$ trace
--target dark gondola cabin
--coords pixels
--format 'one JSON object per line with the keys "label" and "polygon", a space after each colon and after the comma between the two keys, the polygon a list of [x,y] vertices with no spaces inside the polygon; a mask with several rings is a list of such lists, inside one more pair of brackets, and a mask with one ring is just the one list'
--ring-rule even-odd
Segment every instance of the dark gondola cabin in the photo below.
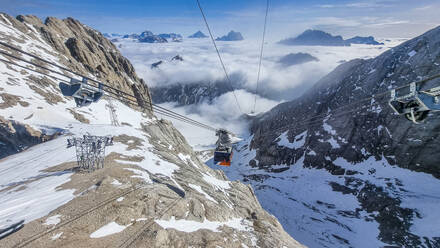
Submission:
{"label": "dark gondola cabin", "polygon": [[63,82],[59,83],[60,90],[64,96],[72,96],[74,99],[77,107],[82,107],[90,105],[93,102],[97,102],[103,95],[102,85],[99,84],[98,88],[92,86],[87,84],[87,80],[85,77],[82,81],[71,79],[70,84],[64,83]]}
{"label": "dark gondola cabin", "polygon": [[219,137],[217,142],[216,143],[217,147],[214,153],[214,163],[223,166],[229,166],[231,165],[232,155],[233,155],[231,137],[230,139],[229,134],[226,130],[222,129],[218,129],[215,135]]}

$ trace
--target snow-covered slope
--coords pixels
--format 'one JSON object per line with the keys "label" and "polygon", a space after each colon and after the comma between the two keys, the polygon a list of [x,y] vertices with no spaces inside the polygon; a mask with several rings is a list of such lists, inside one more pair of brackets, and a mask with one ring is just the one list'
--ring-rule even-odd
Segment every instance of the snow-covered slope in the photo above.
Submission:
{"label": "snow-covered slope", "polygon": [[[121,126],[111,126],[106,98],[85,108],[76,108],[72,99],[62,96],[55,81],[36,73],[0,63],[0,94],[3,101],[0,106],[1,127],[5,130],[7,140],[19,144],[27,137],[43,137],[33,143],[41,143],[31,147],[29,143],[22,146],[22,151],[0,160],[0,231],[24,220],[24,227],[5,238],[1,235],[0,247],[109,247],[145,246],[152,247],[303,247],[286,233],[276,219],[262,209],[251,188],[239,182],[231,182],[219,171],[212,170],[201,162],[181,134],[167,121],[158,119],[148,111],[142,112],[117,100],[113,102]],[[67,63],[69,67],[81,67],[88,76],[95,77],[88,71],[90,64],[79,63],[80,57],[71,58],[77,61],[72,65],[60,58],[71,56],[56,49],[40,31],[45,27],[35,28],[42,23],[31,24],[25,20],[37,20],[33,17],[14,18],[0,14],[0,36],[11,41],[13,45],[59,64]],[[66,148],[66,138],[85,135],[113,135],[115,144],[106,148],[105,168],[89,173],[77,170],[75,148]],[[96,41],[78,38],[78,45],[88,40],[90,47],[99,47],[102,35],[72,19],[60,20],[51,17],[51,23],[72,23],[96,37]],[[80,49],[82,58],[91,58],[96,55]],[[59,40],[66,40],[71,33],[58,32]],[[96,63],[97,68],[104,68],[111,59]],[[112,57],[117,52],[100,50],[104,56]],[[20,130],[24,130],[22,140],[13,136]],[[131,77],[119,70],[120,79]],[[121,83],[120,88],[128,90],[133,88]],[[126,62],[126,70],[132,65]],[[5,139],[3,132],[0,138]]]}

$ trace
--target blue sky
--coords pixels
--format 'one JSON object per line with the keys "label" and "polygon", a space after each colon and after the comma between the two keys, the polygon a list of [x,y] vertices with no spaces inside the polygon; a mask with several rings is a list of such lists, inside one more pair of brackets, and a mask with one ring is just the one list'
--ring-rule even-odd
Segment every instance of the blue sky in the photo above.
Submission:
{"label": "blue sky", "polygon": [[[440,16],[438,12],[440,8],[440,1],[435,0],[289,0],[270,0],[270,8],[268,28],[269,39],[278,39],[297,34],[309,28],[320,29],[347,37],[355,35],[373,35],[384,38],[389,37],[413,37],[440,24]],[[195,0],[140,0],[132,1],[98,0],[94,1],[74,0],[0,0],[1,10],[11,15],[26,14],[33,14],[43,19],[48,16],[63,18],[71,16],[102,32],[127,33],[138,33],[145,30],[150,30],[156,33],[165,32],[175,32],[188,35],[200,29],[206,32]],[[258,38],[261,31],[266,0],[200,0],[216,36],[220,36],[232,29],[242,32],[245,38]]]}

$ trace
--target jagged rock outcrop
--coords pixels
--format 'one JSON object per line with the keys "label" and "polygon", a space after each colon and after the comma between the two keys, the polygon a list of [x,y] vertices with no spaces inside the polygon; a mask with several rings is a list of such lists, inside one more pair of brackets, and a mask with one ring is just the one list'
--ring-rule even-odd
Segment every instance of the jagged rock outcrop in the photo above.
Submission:
{"label": "jagged rock outcrop", "polygon": [[[44,23],[37,17],[20,15],[14,18],[6,14],[1,14],[0,25],[11,29],[11,32],[0,32],[1,40],[26,50],[33,45],[35,47],[29,51],[46,59],[49,57],[63,66],[82,74],[101,81],[111,86],[136,96],[139,105],[144,106],[146,113],[151,113],[149,89],[143,80],[138,77],[132,65],[117,49],[114,45],[99,32],[82,24],[73,18],[67,18],[63,20],[51,17],[47,18]],[[54,104],[67,101],[59,95],[58,83],[50,79],[42,80],[30,75],[25,76],[29,82],[29,87],[50,104]],[[0,147],[2,157],[21,150],[31,145],[50,137],[35,139],[33,135],[28,135],[20,131],[20,142],[10,142],[7,151]],[[19,94],[1,93],[3,101],[12,104],[16,102],[23,106],[29,101]],[[36,54],[37,49],[41,49],[45,54]],[[72,111],[70,112],[80,118],[81,114]],[[20,130],[27,130],[24,125]],[[21,125],[18,121],[13,125]],[[10,51],[6,48],[2,47],[3,50]],[[25,45],[28,41],[31,45]],[[9,116],[2,116],[8,119]]]}
{"label": "jagged rock outcrop", "polygon": [[[303,202],[304,206],[318,214],[309,223],[317,229],[316,234],[325,232],[318,226],[337,224],[347,231],[347,235],[342,235],[327,229],[330,239],[318,241],[330,246],[347,247],[352,246],[354,232],[349,219],[356,219],[375,222],[378,226],[377,239],[385,244],[403,247],[440,247],[438,232],[419,232],[424,225],[430,226],[431,218],[425,216],[430,213],[424,205],[431,201],[427,188],[434,189],[439,181],[431,177],[440,178],[440,155],[437,151],[440,144],[437,131],[440,127],[440,113],[431,113],[426,123],[417,125],[394,113],[387,103],[389,94],[356,104],[351,104],[397,87],[440,73],[440,26],[424,34],[387,51],[373,59],[364,60],[358,59],[340,65],[332,72],[323,78],[303,96],[293,101],[280,104],[254,121],[251,128],[253,135],[250,141],[240,148],[245,155],[255,151],[254,156],[249,157],[247,166],[259,168],[268,172],[250,175],[245,174],[248,181],[252,181],[255,187],[269,189],[272,182],[286,173],[291,176],[292,183],[285,187],[283,183],[273,183],[274,191],[288,195],[292,187],[302,187],[295,183],[303,177],[318,175],[325,178],[323,182],[315,182],[316,187],[331,187],[334,200],[343,196],[353,196],[361,206],[337,211],[337,221],[328,214],[334,209],[338,210],[334,203],[324,203],[321,196],[310,187],[307,199],[291,194],[292,202],[317,200],[312,204]],[[293,230],[304,230],[303,226],[295,228],[295,218],[289,223],[289,214],[284,215],[272,205],[268,209],[278,211],[276,215],[288,229],[294,237]],[[408,183],[408,178],[420,178],[424,178],[416,183]],[[439,84],[438,78],[424,86]],[[274,200],[267,196],[267,202],[262,204],[267,206]],[[417,203],[408,204],[414,197],[418,198]],[[302,175],[299,179],[295,171]]]}
{"label": "jagged rock outcrop", "polygon": [[11,154],[14,154],[34,145],[50,140],[54,138],[63,133],[63,130],[61,129],[56,132],[50,134],[46,134],[42,131],[33,129],[30,125],[24,125],[18,122],[10,120],[7,120],[0,115],[0,159],[1,159]]}
{"label": "jagged rock outcrop", "polygon": [[[71,69],[80,73],[89,75],[110,85],[127,92],[132,93],[132,85],[135,84],[144,92],[148,93],[148,89],[144,81],[138,77],[131,63],[124,57],[121,54],[115,46],[99,32],[82,24],[78,21],[72,18],[67,18],[62,20],[52,17],[47,17],[44,23],[37,16],[26,16],[20,15],[14,18],[6,14],[2,14],[3,18],[0,20],[3,24],[7,25],[11,24],[14,28],[31,37],[40,40],[49,45],[58,53],[62,55],[59,59],[61,63]],[[3,35],[4,40],[17,42],[27,40],[20,37],[11,37],[7,35]],[[143,95],[145,101],[149,101],[149,94]],[[51,50],[47,52],[53,53]]]}

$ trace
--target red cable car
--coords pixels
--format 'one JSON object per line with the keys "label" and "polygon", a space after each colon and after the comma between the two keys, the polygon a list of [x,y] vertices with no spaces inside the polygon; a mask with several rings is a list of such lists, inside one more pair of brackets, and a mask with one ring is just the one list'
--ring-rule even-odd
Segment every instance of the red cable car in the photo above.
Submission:
{"label": "red cable car", "polygon": [[218,129],[215,135],[219,137],[217,142],[216,143],[217,147],[214,153],[214,163],[223,166],[227,166],[228,168],[231,164],[232,156],[233,155],[231,137],[230,139],[229,133],[227,130],[223,129]]}

